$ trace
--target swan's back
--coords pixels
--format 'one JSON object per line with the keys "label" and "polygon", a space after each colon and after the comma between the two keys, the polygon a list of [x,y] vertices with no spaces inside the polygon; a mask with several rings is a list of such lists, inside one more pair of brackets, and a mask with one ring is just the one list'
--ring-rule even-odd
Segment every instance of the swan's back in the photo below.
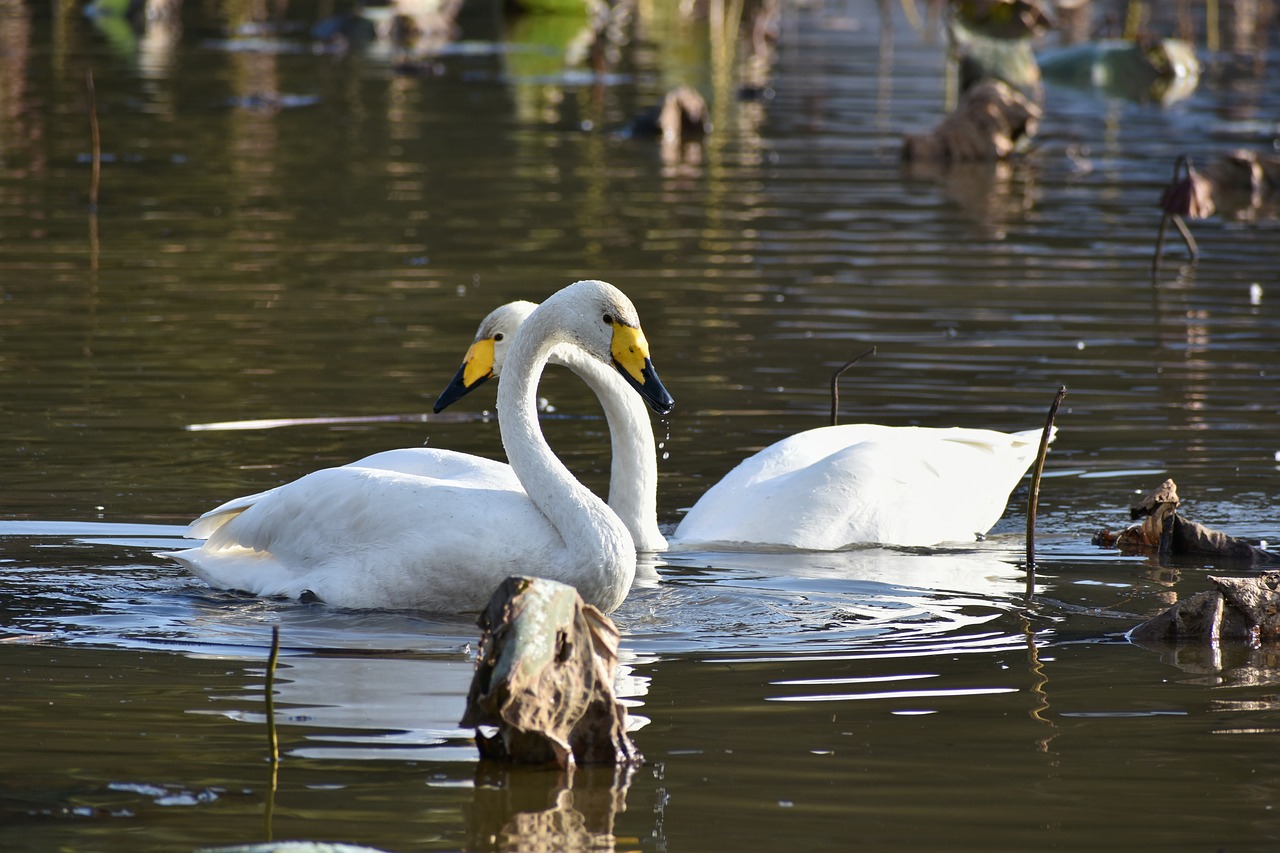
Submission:
{"label": "swan's back", "polygon": [[[309,594],[332,605],[355,608],[386,607],[466,611],[482,607],[491,592],[508,574],[526,572],[531,565],[560,565],[567,576],[577,567],[565,560],[560,535],[530,501],[506,465],[450,451],[404,449],[376,455],[348,466],[319,470],[274,490],[225,504],[193,522],[188,535],[204,534],[204,546],[171,554],[212,586],[263,595],[296,598]],[[521,547],[513,551],[509,538],[494,534],[498,530],[519,531]]]}
{"label": "swan's back", "polygon": [[1010,493],[1034,460],[1040,431],[1009,434],[989,430],[957,428],[943,429],[852,424],[810,430],[785,439],[746,459],[703,496],[681,522],[674,537],[680,544],[703,543],[760,544],[827,551],[857,544],[932,545],[948,541],[970,541],[989,530],[1003,513]]}
{"label": "swan's back", "polygon": [[[456,478],[459,483],[475,488],[482,487],[521,490],[520,483],[508,465],[485,458],[452,451],[421,447],[417,448],[402,448],[379,452],[343,466],[347,468],[369,468],[440,479]],[[185,534],[188,538],[205,540],[228,521],[283,487],[232,499],[201,515],[189,524]]]}

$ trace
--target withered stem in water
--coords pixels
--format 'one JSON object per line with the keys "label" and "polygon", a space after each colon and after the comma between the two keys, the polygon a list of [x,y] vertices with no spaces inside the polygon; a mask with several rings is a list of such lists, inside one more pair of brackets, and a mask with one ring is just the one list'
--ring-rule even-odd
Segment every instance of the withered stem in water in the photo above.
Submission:
{"label": "withered stem in water", "polygon": [[1034,595],[1035,571],[1035,531],[1041,480],[1049,443],[1052,433],[1057,411],[1068,390],[1061,385],[1050,407],[1033,468],[1027,512],[1026,545],[1026,597],[1029,602]]}
{"label": "withered stem in water", "polygon": [[267,667],[265,687],[265,703],[269,750],[269,776],[266,800],[264,806],[264,824],[265,838],[270,841],[273,837],[273,821],[274,803],[278,784],[279,760],[279,752],[274,703],[274,679],[280,652],[280,632],[278,624],[272,626],[272,642]]}
{"label": "withered stem in water", "polygon": [[[1163,214],[1158,232],[1156,247],[1152,265],[1153,278],[1159,273],[1161,265],[1168,222],[1173,221],[1188,248],[1191,262],[1198,260],[1198,246],[1179,210],[1187,210],[1193,217],[1206,216],[1211,212],[1211,206],[1207,211],[1195,193],[1195,177],[1191,163],[1186,154],[1179,156],[1175,162],[1171,185],[1162,201]],[[1180,176],[1185,168],[1187,185],[1179,188]]]}
{"label": "withered stem in water", "polygon": [[274,679],[279,657],[280,645],[280,633],[278,625],[273,625],[272,630],[272,643],[267,666],[265,692],[265,704],[268,727],[269,760],[276,765],[279,761],[278,737],[275,722],[274,693]]}
{"label": "withered stem in water", "polygon": [[96,212],[98,205],[101,159],[100,133],[96,108],[96,94],[92,69],[87,74],[87,89],[89,97],[91,139],[92,143],[92,161],[91,183],[89,197],[91,210]]}
{"label": "withered stem in water", "polygon": [[851,367],[865,358],[876,354],[877,348],[873,346],[846,363],[834,372],[831,379],[831,404],[830,425],[835,426],[838,422],[839,397],[838,388],[838,381],[842,374]]}

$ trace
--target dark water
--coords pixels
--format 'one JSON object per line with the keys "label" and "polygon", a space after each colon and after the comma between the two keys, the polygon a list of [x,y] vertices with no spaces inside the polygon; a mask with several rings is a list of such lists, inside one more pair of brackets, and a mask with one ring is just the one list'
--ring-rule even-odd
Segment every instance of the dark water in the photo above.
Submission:
{"label": "dark water", "polygon": [[[1175,241],[1157,285],[1149,277],[1160,193],[1180,152],[1206,164],[1235,146],[1272,151],[1280,117],[1275,27],[1247,59],[1195,32],[1205,72],[1193,95],[1166,105],[1049,85],[1037,148],[1017,163],[911,175],[897,160],[901,133],[931,127],[943,112],[946,60],[935,22],[914,30],[898,3],[783,4],[776,44],[763,51],[667,4],[624,4],[585,62],[564,60],[573,28],[508,22],[485,2],[465,5],[455,41],[404,74],[379,49],[317,52],[305,32],[323,11],[290,3],[286,26],[253,41],[229,39],[250,13],[242,4],[187,4],[179,32],[153,24],[142,39],[84,17],[77,4],[0,1],[0,843],[7,850],[182,850],[275,837],[338,840],[400,850],[563,848],[612,832],[621,850],[1272,848],[1280,834],[1280,709],[1274,656],[1244,649],[1148,651],[1123,638],[1138,619],[1240,567],[1126,557],[1088,544],[1094,529],[1123,526],[1134,494],[1175,477],[1189,516],[1241,537],[1276,540],[1280,482],[1280,229],[1273,214],[1192,223],[1203,254],[1193,267]],[[469,617],[347,612],[213,592],[160,558],[189,519],[221,501],[390,447],[423,443],[496,456],[491,389],[424,423],[483,314],[512,297],[537,299],[582,276],[610,279],[634,298],[677,410],[656,427],[662,446],[659,516],[665,527],[743,455],[826,419],[829,371],[873,343],[881,353],[845,380],[844,419],[1018,429],[1038,427],[1058,385],[1069,387],[1043,489],[1038,606],[1023,608],[1023,488],[989,540],[964,551],[871,550],[817,555],[670,553],[614,616],[624,634],[624,693],[644,725],[634,736],[649,762],[627,779],[605,772],[505,774],[479,764],[460,718],[476,632]],[[544,382],[550,440],[586,483],[603,490],[608,472],[606,429],[587,390],[556,372]],[[715,128],[696,157],[665,159],[659,146],[615,132],[677,82],[709,95]],[[275,696],[284,762],[273,780],[267,761],[263,670],[274,625],[286,648]],[[103,158],[96,216],[91,211],[90,70]],[[310,417],[342,421],[274,428],[190,429],[196,425]],[[1187,22],[1161,7],[1149,27],[1170,34]],[[741,86],[764,87],[771,98],[740,99]]]}

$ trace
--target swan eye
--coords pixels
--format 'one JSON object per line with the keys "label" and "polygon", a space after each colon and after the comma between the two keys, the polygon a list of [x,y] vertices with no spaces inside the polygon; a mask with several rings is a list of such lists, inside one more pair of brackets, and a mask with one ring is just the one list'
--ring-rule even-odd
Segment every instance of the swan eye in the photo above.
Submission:
{"label": "swan eye", "polygon": [[503,333],[496,333],[493,337],[493,342],[501,342],[505,337]]}
{"label": "swan eye", "polygon": [[608,325],[612,325],[614,322],[613,316],[609,314],[605,314],[603,317],[603,322]]}

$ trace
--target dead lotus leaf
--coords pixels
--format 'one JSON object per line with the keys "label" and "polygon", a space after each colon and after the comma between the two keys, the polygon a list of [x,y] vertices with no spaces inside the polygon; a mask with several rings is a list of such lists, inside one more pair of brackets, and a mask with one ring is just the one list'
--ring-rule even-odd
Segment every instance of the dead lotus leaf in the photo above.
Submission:
{"label": "dead lotus leaf", "polygon": [[1105,547],[1113,547],[1129,553],[1154,553],[1161,557],[1205,557],[1241,561],[1254,565],[1271,565],[1280,563],[1280,555],[1184,518],[1177,514],[1179,502],[1176,485],[1172,479],[1168,479],[1131,508],[1131,517],[1143,521],[1117,533],[1105,530],[1094,535],[1093,543]]}
{"label": "dead lotus leaf", "polygon": [[553,763],[562,768],[583,764],[623,764],[643,762],[626,733],[627,713],[613,692],[619,634],[611,621],[592,606],[584,604],[574,587],[541,578],[511,577],[500,585],[478,620],[482,631],[479,655],[461,725],[475,727],[481,757],[520,763]]}
{"label": "dead lotus leaf", "polygon": [[1191,219],[1205,219],[1213,215],[1215,208],[1213,197],[1213,187],[1210,181],[1194,169],[1189,160],[1186,160],[1186,176],[1177,180],[1164,191],[1160,203],[1161,208],[1169,215],[1176,215]]}
{"label": "dead lotus leaf", "polygon": [[1002,81],[988,79],[976,84],[965,92],[956,108],[944,118],[934,130],[928,133],[906,135],[902,156],[907,160],[964,161],[986,161],[1004,159],[1026,145],[1036,132],[1042,112],[1038,105]]}

